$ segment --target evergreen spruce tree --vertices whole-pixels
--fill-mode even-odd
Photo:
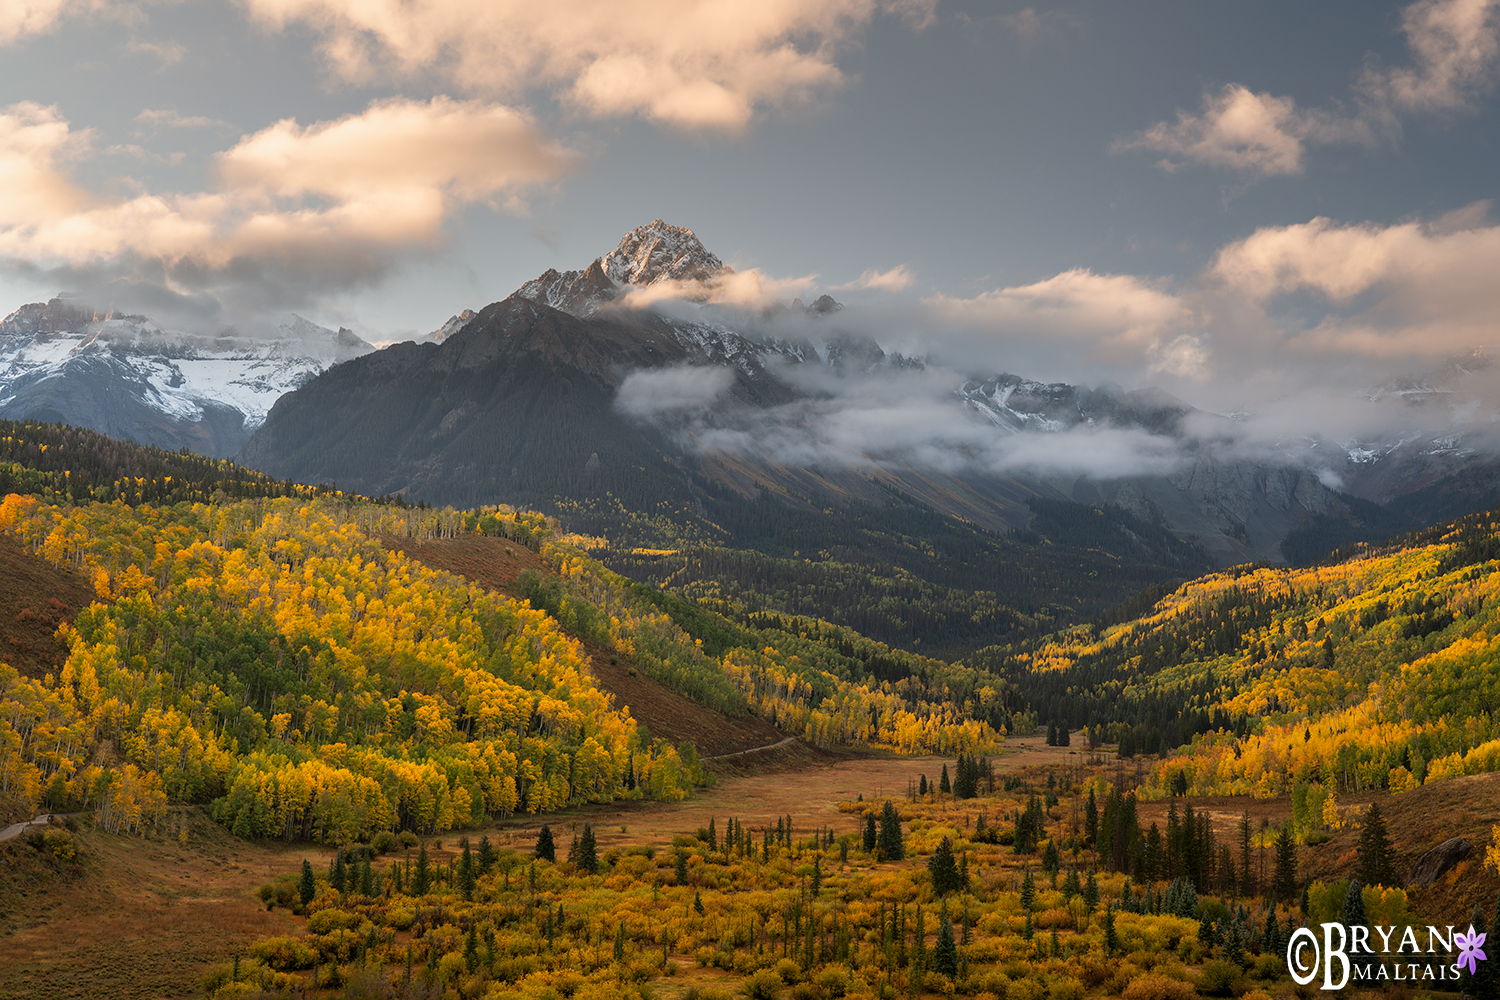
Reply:
[[[413,894],[420,897],[427,894],[432,886],[432,871],[428,853],[425,842],[421,846],[413,881]]]
[[[1100,903],[1100,893],[1094,872],[1091,870],[1082,888],[1082,897],[1089,908],[1091,913]]]
[[[474,860],[467,837],[462,839],[461,852],[457,873],[457,882],[462,898],[466,901],[473,901],[477,880]]]
[[[950,893],[960,891],[965,887],[956,862],[951,838],[945,836],[935,850],[928,862],[928,868],[931,878],[933,891],[939,898]]]
[[[1115,924],[1115,917],[1114,908],[1111,904],[1106,910],[1103,920],[1104,930],[1104,943],[1106,955],[1113,955],[1119,950],[1120,944]]]
[[[1395,872],[1391,849],[1384,820],[1377,803],[1372,803],[1367,810],[1358,848],[1357,877],[1362,884],[1372,886],[1376,885],[1392,888],[1401,887]]]
[[[544,824],[539,831],[534,851],[534,858],[555,863],[555,856],[556,850],[554,837],[549,825]]]
[[[945,762],[942,767],[938,791],[943,794],[950,794],[952,790],[949,773]]]
[[[932,957],[932,969],[952,980],[958,977],[958,954],[952,926],[945,912],[941,917],[935,946]]]
[[[302,905],[306,907],[316,896],[316,885],[313,870],[309,860],[303,859],[302,870],[299,885],[299,895]]]
[[[369,857],[364,857],[360,868],[358,890],[360,894],[368,898],[375,895],[374,877],[371,863]]]
[[[1035,883],[1030,869],[1026,868],[1020,890],[1020,900],[1024,908],[1029,912],[1033,908],[1036,897]]]
[[[814,868],[810,882],[810,888],[812,895],[816,897],[820,893],[823,879],[823,871],[821,867],[821,857],[815,858]]]
[[[1070,868],[1063,884],[1063,892],[1066,900],[1070,900],[1075,896],[1080,895],[1082,887],[1078,875],[1077,868]]]
[[[877,842],[877,852],[882,860],[893,861],[903,860],[905,856],[904,842],[899,815],[891,801],[887,800],[884,805]]]
[[[693,908],[695,912],[701,915],[706,911],[701,900],[701,895],[699,891],[695,889]]]
[[[683,850],[678,850],[676,854],[674,872],[674,876],[675,884],[679,886],[686,885],[688,880],[687,853]]]
[[[578,866],[580,870],[592,875],[597,874],[599,867],[595,837],[591,825],[585,824],[584,831],[579,844],[579,851]]]
[[[707,845],[710,852],[716,852],[718,848],[718,842],[715,819],[711,817],[708,829]]]
[[[1274,889],[1276,897],[1288,903],[1296,896],[1297,866],[1296,848],[1291,829],[1290,823],[1284,823],[1278,832],[1275,843]]]
[[[333,888],[341,893],[348,892],[347,868],[345,864],[343,848],[339,848],[336,853],[336,858],[330,876],[330,883]]]
[[[1262,934],[1261,948],[1263,952],[1273,954],[1280,954],[1282,947],[1282,937],[1280,925],[1277,918],[1274,906],[1268,908],[1265,925]]]
[[[1060,857],[1055,838],[1050,838],[1042,859],[1042,870],[1054,876],[1060,867]]]
[[[865,852],[872,853],[877,845],[877,833],[875,816],[872,810],[866,813],[862,845]]]
[[[928,783],[925,774],[920,776],[917,791],[917,796],[925,796],[928,792]]]
[[[491,844],[487,835],[481,836],[477,858],[477,873],[481,876],[488,874],[498,860],[498,853]]]

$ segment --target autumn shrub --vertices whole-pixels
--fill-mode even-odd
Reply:
[[[1008,1000],[1008,992],[1011,981],[1005,974],[997,970],[989,970],[980,975],[973,978],[980,992],[992,994],[998,1000]]]
[[[1052,981],[1048,991],[1048,1000],[1082,1000],[1085,993],[1085,986],[1079,979],[1069,976],[1059,976]]]
[[[793,984],[800,981],[803,977],[802,970],[798,963],[788,958],[784,958],[777,961],[773,968],[778,977],[786,984]]]
[[[1273,981],[1280,978],[1286,970],[1285,960],[1280,956],[1274,954],[1266,953],[1257,957],[1252,968],[1252,974],[1255,978],[1265,981]]]
[[[775,1000],[780,996],[784,983],[783,978],[770,968],[757,971],[746,979],[743,986],[744,994],[752,1000]]]
[[[824,996],[834,998],[842,997],[848,992],[850,983],[850,973],[846,966],[836,964],[824,967],[814,977],[815,984],[822,991]]]
[[[388,853],[393,850],[396,843],[396,836],[387,830],[383,830],[376,833],[372,839],[371,845],[376,852],[383,855]]]
[[[365,919],[362,915],[337,908],[330,908],[317,911],[308,918],[307,931],[312,934],[325,934],[331,931],[358,928]]]
[[[1123,1000],[1194,1000],[1197,995],[1191,984],[1155,973],[1146,973],[1132,980],[1122,993]]]
[[[1007,1000],[1043,1000],[1047,991],[1045,985],[1029,975],[1012,979],[1007,992]]]
[[[412,832],[408,830],[403,830],[398,836],[398,840],[403,848],[414,848],[420,843],[420,838]]]
[[[313,964],[314,954],[306,940],[299,937],[279,936],[260,939],[252,944],[250,951],[253,956],[273,969],[282,970],[310,968]]]
[[[1198,984],[1199,990],[1206,994],[1216,996],[1228,996],[1243,977],[1243,971],[1238,964],[1220,959],[1205,962],[1199,975]]]

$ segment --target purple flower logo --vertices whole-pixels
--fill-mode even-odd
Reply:
[[[1466,934],[1462,932],[1455,933],[1453,941],[1461,950],[1456,963],[1461,968],[1466,968],[1471,975],[1477,974],[1477,962],[1487,959],[1486,953],[1481,948],[1486,939],[1486,933],[1476,933],[1471,923]]]

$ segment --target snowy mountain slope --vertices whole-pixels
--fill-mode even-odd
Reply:
[[[348,330],[332,331],[294,315],[281,320],[269,337],[245,337],[232,332],[207,336],[163,329],[145,317],[100,315],[61,299],[21,307],[0,322],[0,417],[67,422],[115,436],[175,449],[182,447],[223,458],[235,453],[263,421],[276,399],[333,366],[374,349]]]

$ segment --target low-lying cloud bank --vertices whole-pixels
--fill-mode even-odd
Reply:
[[[1222,248],[1201,274],[1176,280],[1072,270],[1032,284],[994,289],[966,299],[940,294],[902,304],[858,305],[823,315],[766,307],[773,299],[692,289],[697,304],[657,302],[677,316],[692,311],[761,337],[823,345],[852,337],[926,362],[921,369],[860,361],[838,370],[792,364],[775,373],[807,392],[800,402],[767,409],[734,405],[727,375],[688,370],[637,373],[620,389],[623,411],[674,428],[692,448],[739,452],[793,465],[914,463],[948,471],[1090,473],[1100,477],[1167,472],[1198,459],[1207,446],[1221,459],[1306,465],[1336,486],[1350,451],[1426,441],[1500,453],[1500,368],[1491,363],[1500,335],[1494,316],[1500,315],[1500,227],[1487,222],[1487,203],[1478,203],[1426,223],[1340,224],[1324,218],[1259,230]],[[992,413],[1006,400],[975,401],[958,390],[1004,371],[1043,382],[1105,387],[1086,414],[1022,420]],[[1168,419],[1170,404],[1128,397],[1112,386],[1155,387],[1181,402],[1182,419]],[[1017,410],[1037,404],[1020,392]]]

